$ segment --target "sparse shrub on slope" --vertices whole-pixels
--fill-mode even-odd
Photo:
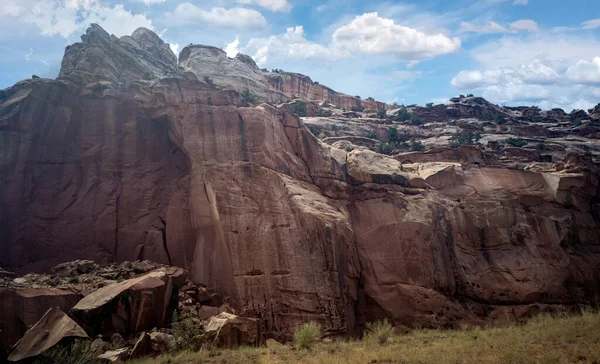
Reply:
[[[528,144],[528,142],[522,139],[514,138],[510,137],[512,138],[507,138],[505,141],[506,144],[516,147],[522,147]]]
[[[479,133],[475,133],[467,130],[463,130],[456,133],[452,136],[451,140],[450,145],[454,147],[466,145],[476,145],[481,138],[481,136]]]
[[[309,349],[320,339],[321,333],[321,327],[318,323],[310,322],[305,324],[297,330],[294,334],[293,340],[295,345],[300,348],[305,349]]]
[[[251,93],[247,88],[241,95],[244,100],[249,104],[252,105],[254,105],[258,104],[258,100],[255,95]]]
[[[393,328],[386,318],[382,321],[378,321],[371,323],[366,323],[365,341],[369,342],[373,342],[375,341],[382,345],[387,343],[391,339],[393,332]]]
[[[211,86],[214,86],[214,82],[213,81],[209,76],[204,76],[204,79],[205,83]]]
[[[305,117],[309,114],[307,114],[307,110],[306,103],[302,101],[297,101],[290,105],[290,111],[295,114],[301,117]]]

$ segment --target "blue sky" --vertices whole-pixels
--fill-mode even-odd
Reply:
[[[544,108],[561,107],[569,111],[574,108],[588,108],[600,102],[600,0],[473,0],[373,1],[339,0],[318,1],[281,0],[0,0],[0,89],[35,74],[44,77],[56,77],[65,46],[77,41],[89,23],[95,22],[117,36],[129,34],[139,26],[151,28],[169,42],[176,52],[192,42],[222,47],[234,56],[237,51],[251,55],[261,67],[276,68],[307,74],[314,80],[340,91],[389,102],[412,103],[442,102],[459,93],[474,93],[500,104],[538,105]]]

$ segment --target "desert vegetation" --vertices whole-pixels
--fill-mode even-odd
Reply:
[[[589,310],[576,315],[556,314],[542,314],[526,322],[516,321],[500,327],[473,326],[451,331],[438,329],[415,329],[404,335],[394,335],[390,322],[382,321],[368,324],[362,341],[338,338],[319,340],[320,330],[317,324],[309,323],[299,328],[292,344],[269,347],[202,350],[198,352],[183,352],[134,361],[135,364],[179,364],[196,362],[211,363],[361,363],[526,363],[599,363],[600,356],[600,314]]]

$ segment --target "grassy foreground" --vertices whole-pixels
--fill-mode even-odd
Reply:
[[[291,344],[275,348],[243,348],[228,350],[215,350],[192,353],[186,352],[133,361],[137,364],[230,363],[389,363],[596,363],[600,364],[600,313],[585,312],[581,315],[553,317],[548,315],[537,316],[525,324],[498,328],[477,328],[454,331],[432,330],[416,330],[407,335],[392,337],[387,344],[381,344],[376,340],[352,341],[335,340],[331,342],[318,343],[308,350],[295,348]]]

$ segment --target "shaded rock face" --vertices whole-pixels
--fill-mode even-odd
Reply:
[[[35,324],[50,308],[58,308],[67,313],[83,296],[79,293],[66,290],[47,288],[19,288],[15,289],[5,288],[0,288],[0,358],[3,358],[5,353],[21,338],[28,328]]]
[[[17,271],[40,270],[66,260],[91,259],[98,262],[144,259],[185,267],[192,280],[218,293],[241,316],[258,317],[263,335],[287,339],[297,325],[312,320],[320,322],[328,334],[351,334],[368,321],[388,317],[398,324],[453,325],[458,321],[480,322],[499,306],[546,304],[550,306],[587,303],[600,288],[600,238],[598,176],[593,163],[576,157],[559,172],[538,172],[504,168],[499,160],[475,147],[447,148],[389,158],[366,151],[347,152],[320,143],[296,116],[265,104],[250,109],[236,92],[214,88],[185,72],[150,82],[133,81],[111,88],[88,87],[88,81],[71,75],[87,75],[106,68],[109,80],[112,59],[86,59],[85,55],[103,54],[105,42],[84,42],[68,48],[65,60],[81,57],[73,71],[68,61],[58,80],[28,80],[2,92],[0,112],[0,265]],[[193,74],[201,69],[194,54],[222,59],[222,50],[191,46],[179,59]],[[242,59],[237,66],[257,71]]]

